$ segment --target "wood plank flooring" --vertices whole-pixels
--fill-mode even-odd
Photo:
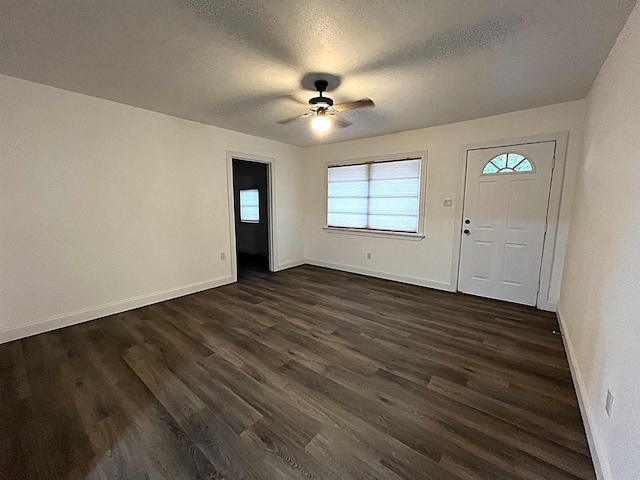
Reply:
[[[304,265],[278,274],[252,272],[234,284],[33,337],[0,346],[0,474],[2,479],[391,479],[595,479],[561,338],[551,332],[558,327],[554,316],[525,307],[394,283]]]

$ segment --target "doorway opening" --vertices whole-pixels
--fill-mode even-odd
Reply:
[[[271,210],[270,199],[270,164],[266,163],[233,158],[232,163],[236,249],[236,261],[238,280],[253,272],[260,271],[266,272],[270,271],[271,257],[270,236],[271,232],[270,217]]]

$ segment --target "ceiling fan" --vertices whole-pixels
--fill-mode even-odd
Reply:
[[[303,118],[312,117],[312,127],[319,133],[325,133],[332,125],[331,117],[335,117],[335,123],[337,127],[344,128],[352,125],[352,122],[338,115],[342,112],[359,108],[374,107],[375,103],[371,99],[367,98],[345,103],[335,105],[332,99],[322,94],[328,89],[328,81],[324,80],[315,80],[314,85],[317,90],[319,95],[310,99],[308,103],[310,112],[277,122],[283,124],[287,124]]]

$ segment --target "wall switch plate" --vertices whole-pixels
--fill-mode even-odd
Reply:
[[[611,417],[612,413],[612,409],[614,398],[610,390],[607,390],[607,394],[606,398],[605,409],[608,416],[609,417]]]
[[[453,205],[453,199],[451,198],[447,198],[443,200],[443,207],[452,207]]]
[[[372,257],[372,254],[369,252],[367,252],[366,257],[369,261]]]
[[[225,252],[221,252],[220,257],[221,260],[226,260],[226,254]]]

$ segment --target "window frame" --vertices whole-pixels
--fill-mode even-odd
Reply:
[[[329,233],[333,233],[354,235],[386,238],[393,237],[400,239],[412,241],[419,241],[425,238],[424,230],[425,226],[425,217],[427,198],[426,199],[427,171],[427,151],[416,151],[403,153],[357,158],[339,161],[331,161],[325,162],[323,170],[324,178],[324,222],[323,230]],[[349,227],[328,226],[328,206],[329,202],[328,191],[328,169],[331,167],[336,167],[378,163],[407,160],[420,159],[420,176],[417,232],[407,232]]]
[[[238,200],[240,208],[240,222],[248,224],[259,224],[261,215],[260,214],[260,190],[257,188],[243,188],[239,190],[239,195]],[[258,212],[258,220],[246,220],[242,219],[242,191],[254,191],[258,192],[258,206],[257,204]]]
[[[482,176],[505,175],[510,175],[517,174],[521,175],[526,174],[533,174],[537,172],[535,162],[519,152],[514,150],[507,150],[501,154],[494,157],[487,162],[481,173]],[[493,161],[494,160],[502,155],[506,155],[508,160],[509,155],[518,155],[522,157],[522,160],[515,166],[517,167],[521,162],[527,161],[531,167],[531,170],[525,171],[515,171],[515,167],[511,168],[507,167],[496,172],[486,173],[485,174],[484,169],[491,163],[493,163],[494,167],[498,168]],[[513,171],[506,172],[502,170],[509,168]]]

